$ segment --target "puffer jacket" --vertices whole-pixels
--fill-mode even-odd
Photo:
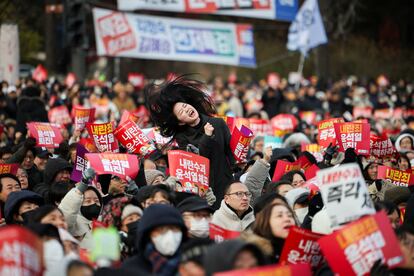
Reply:
[[[224,200],[221,201],[221,206],[214,214],[212,219],[212,223],[218,226],[228,230],[235,231],[239,231],[239,232],[243,231],[254,222],[255,218],[254,215],[253,210],[250,206],[249,208],[241,218],[226,204]]]

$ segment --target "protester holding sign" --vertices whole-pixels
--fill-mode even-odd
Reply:
[[[180,148],[185,148],[190,144],[198,147],[200,154],[210,160],[210,185],[217,199],[214,208],[218,208],[221,201],[224,197],[224,189],[232,181],[231,168],[234,159],[230,150],[230,132],[226,124],[222,119],[209,117],[216,112],[210,98],[203,92],[203,84],[197,81],[179,77],[160,86],[153,85],[146,90],[147,104],[152,119],[156,125],[160,127],[161,134],[167,137],[173,137],[177,142]]]

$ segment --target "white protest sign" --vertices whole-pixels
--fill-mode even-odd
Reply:
[[[318,171],[317,174],[321,195],[331,222],[331,227],[334,228],[349,222],[355,220],[364,215],[375,214],[375,210],[374,205],[371,199],[364,179],[358,164],[354,163],[350,163]]]
[[[13,24],[2,24],[0,28],[0,80],[5,80],[11,85],[15,85],[18,80],[19,76],[19,68],[20,58],[19,47],[18,26]]]

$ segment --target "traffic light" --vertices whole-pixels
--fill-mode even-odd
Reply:
[[[85,1],[83,0],[66,0],[65,3],[64,13],[65,15],[65,20],[66,40],[67,46],[78,48],[79,47],[87,48],[86,24],[86,20]]]

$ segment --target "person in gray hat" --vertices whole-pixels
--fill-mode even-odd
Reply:
[[[184,220],[185,224],[188,229],[188,236],[191,238],[207,238],[209,235],[209,224],[211,220],[212,213],[214,212],[205,199],[203,199],[198,196],[191,196],[180,202],[177,206],[177,208],[180,212]]]

